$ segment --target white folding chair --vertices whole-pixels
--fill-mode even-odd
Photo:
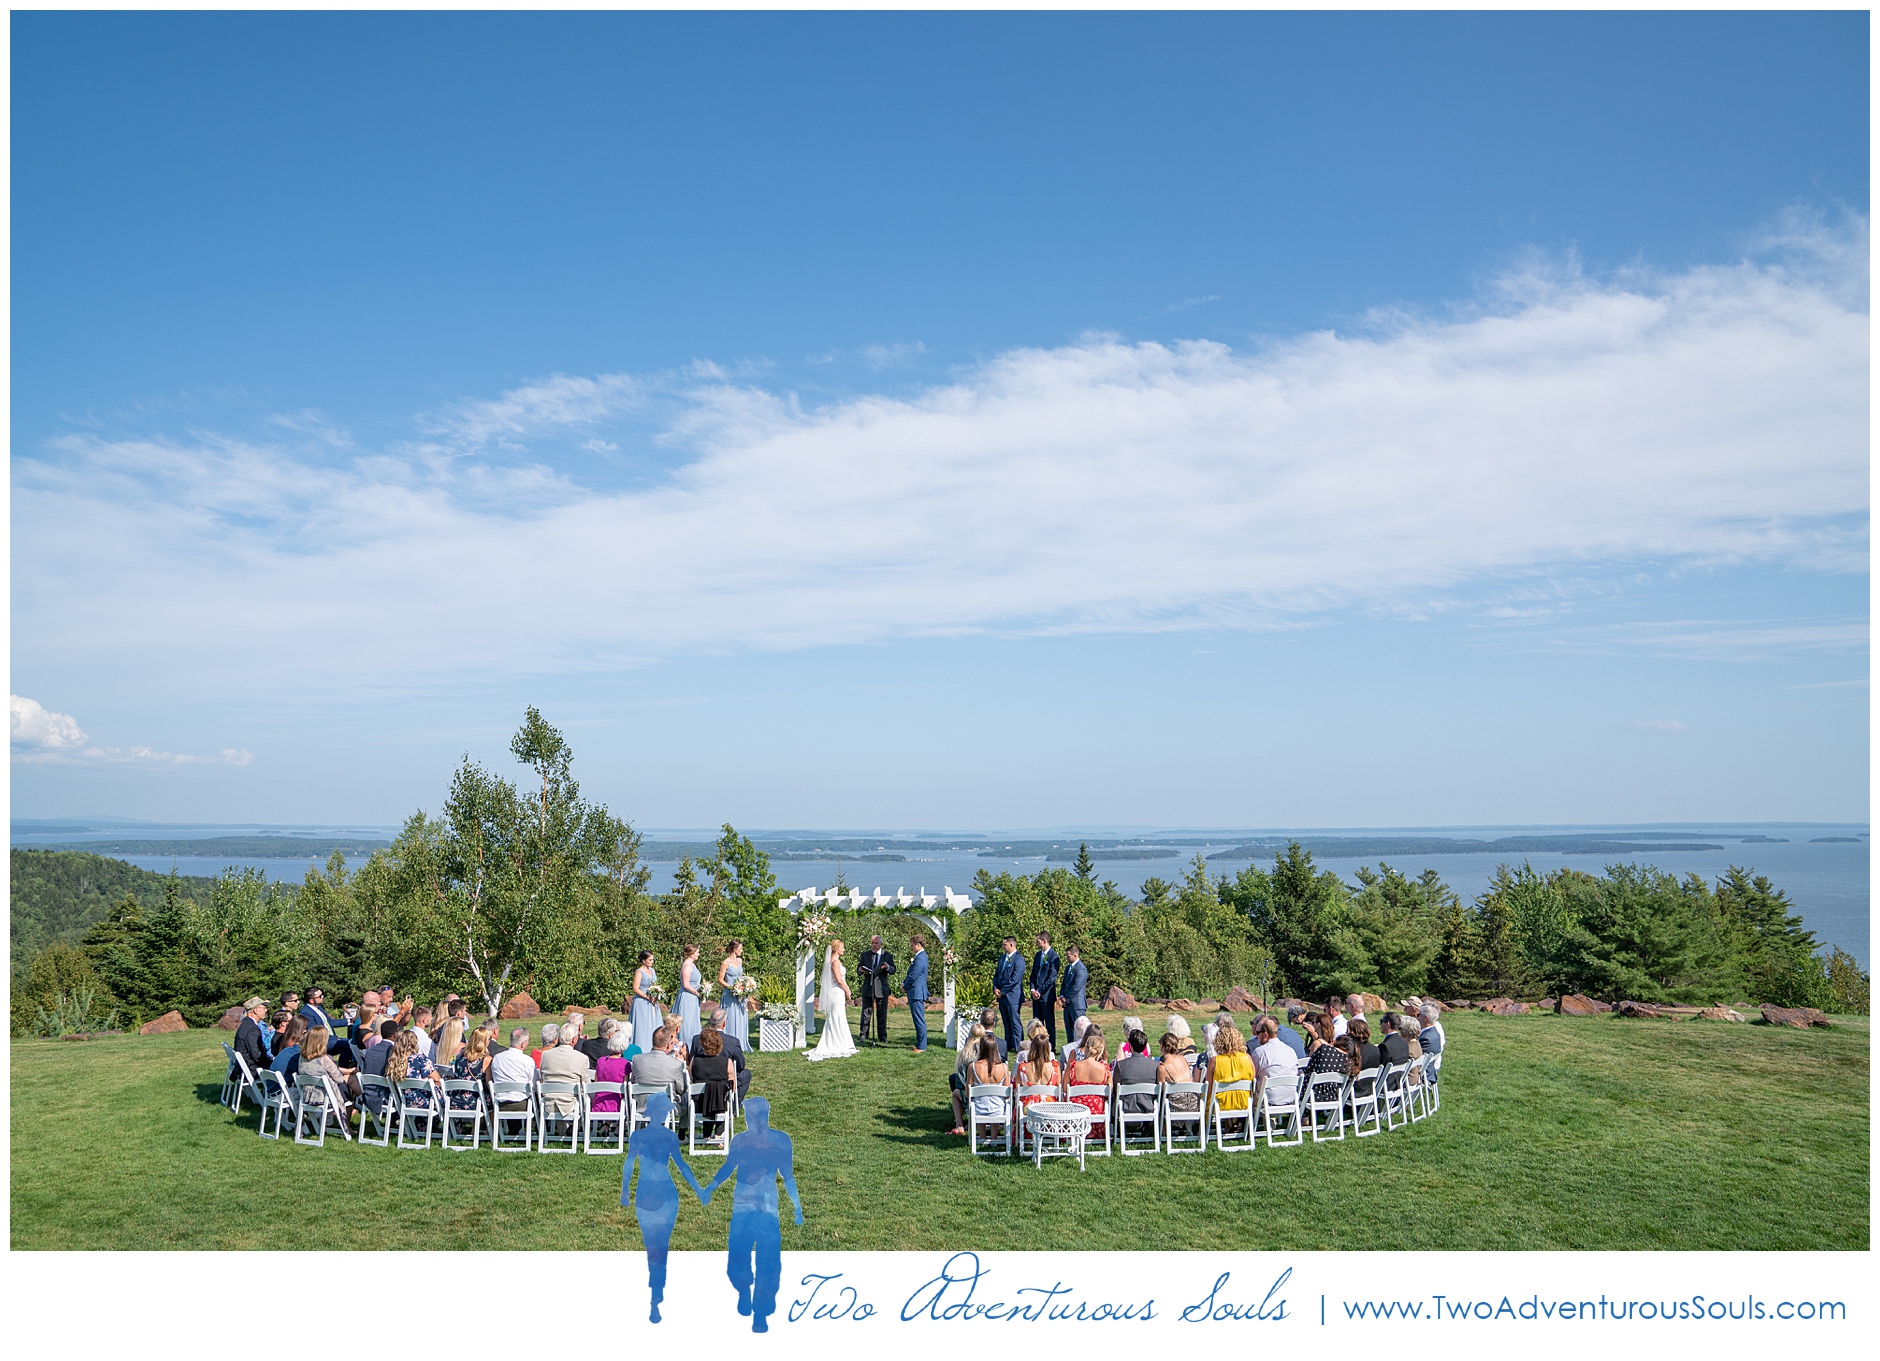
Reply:
[[[1407,1076],[1409,1062],[1397,1064],[1387,1064],[1382,1068],[1380,1098],[1386,1130],[1392,1130],[1410,1123],[1409,1098],[1410,1091]]]
[[[475,1151],[480,1148],[480,1140],[487,1122],[487,1113],[482,1082],[477,1079],[448,1079],[444,1081],[441,1110],[442,1148],[452,1151]],[[471,1141],[467,1145],[460,1142],[453,1144],[452,1136],[457,1127],[466,1122],[470,1125]],[[468,1094],[473,1096],[474,1104],[468,1107],[453,1106],[449,1100],[453,1094],[461,1097]]]
[[[626,1083],[591,1082],[584,1085],[582,1108],[582,1132],[584,1152],[591,1155],[613,1155],[625,1152],[628,1125],[631,1119]],[[601,1095],[614,1095],[617,1103],[613,1110],[595,1110],[594,1100]],[[595,1136],[596,1126],[613,1131],[610,1136],[603,1135],[597,1142]]]
[[[1004,1084],[969,1084],[966,1090],[966,1114],[970,1151],[976,1156],[987,1156],[996,1151],[1008,1157],[1013,1153],[1012,1123],[1012,1088]],[[973,1103],[975,1097],[998,1101],[1002,1115],[980,1115]],[[982,1128],[998,1131],[997,1141],[988,1136],[986,1150],[982,1153],[980,1146]]]
[[[1110,1087],[1104,1084],[1073,1084],[1066,1088],[1065,1100],[1072,1100],[1078,1096],[1092,1096],[1102,1098],[1104,1102],[1104,1113],[1100,1116],[1093,1114],[1085,1143],[1088,1156],[1110,1156],[1112,1149],[1111,1128],[1114,1103],[1110,1098]],[[1096,1146],[1101,1131],[1101,1148]]]
[[[254,1098],[260,1110],[259,1134],[261,1138],[279,1139],[282,1133],[284,1119],[295,1114],[295,1103],[284,1078],[280,1073],[268,1069],[258,1075]],[[269,1134],[267,1128],[269,1114],[274,1116],[274,1132]]]
[[[1270,1073],[1260,1091],[1255,1125],[1256,1136],[1265,1135],[1269,1148],[1298,1146],[1304,1142],[1300,1106],[1300,1074],[1296,1068],[1284,1074]],[[1282,1124],[1290,1137],[1280,1137]]]
[[[395,1083],[398,1101],[396,1146],[401,1149],[412,1147],[429,1149],[438,1120],[437,1108],[441,1103],[441,1097],[435,1084],[426,1079],[406,1078]],[[410,1142],[411,1125],[415,1121],[423,1125],[423,1143]]]
[[[254,1094],[258,1092],[256,1076],[244,1057],[225,1042],[223,1046],[229,1060],[229,1067],[226,1072],[221,1102],[228,1106],[234,1114],[239,1115],[243,1094]]]
[[[1303,1104],[1307,1124],[1314,1142],[1344,1141],[1345,1136],[1344,1112],[1350,1079],[1343,1075],[1320,1073],[1307,1073],[1304,1079]]]
[[[492,1082],[491,1128],[492,1146],[495,1151],[529,1151],[532,1146],[533,1129],[535,1122],[534,1084],[530,1083]],[[519,1146],[512,1142],[505,1145],[503,1138],[506,1127],[518,1123],[521,1128],[521,1142]],[[504,1110],[504,1103],[523,1102],[522,1110]]]
[[[1379,1095],[1379,1079],[1381,1070],[1375,1067],[1362,1070],[1349,1081],[1346,1090],[1347,1119],[1356,1138],[1369,1137],[1382,1132]],[[1364,1128],[1368,1120],[1370,1128]]]
[[[1211,1117],[1215,1147],[1222,1152],[1249,1151],[1257,1146],[1253,1097],[1253,1082],[1250,1078],[1213,1085],[1209,1100],[1209,1113]],[[1243,1108],[1223,1108],[1221,1101],[1222,1094],[1236,1092],[1245,1094],[1248,1104]],[[1237,1127],[1238,1133],[1230,1140],[1227,1132],[1229,1126]]]
[[[1160,1084],[1154,1083],[1117,1084],[1113,1109],[1115,1113],[1117,1151],[1124,1156],[1141,1156],[1144,1152],[1160,1152]],[[1131,1148],[1129,1140],[1131,1124],[1136,1125],[1148,1124],[1151,1142],[1149,1149]],[[1149,1096],[1150,1108],[1147,1112],[1131,1111],[1128,1107],[1128,1097]]]
[[[303,1072],[296,1076],[294,1100],[295,1143],[323,1147],[329,1121],[336,1123],[344,1139],[351,1140],[351,1135],[346,1122],[344,1100],[329,1078],[324,1073],[311,1075]],[[309,1115],[317,1118],[317,1137],[306,1137],[304,1127]]]
[[[362,1145],[388,1146],[396,1118],[398,1101],[396,1087],[384,1077],[360,1071],[358,1078],[361,1090],[358,1106],[360,1113],[360,1126],[356,1142]],[[378,1129],[378,1137],[373,1137],[372,1130],[375,1123]]]
[[[629,1116],[629,1134],[641,1127],[650,1125],[651,1121],[646,1110],[647,1098],[655,1094],[665,1092],[669,1094],[669,1089],[663,1084],[640,1084],[628,1083],[628,1093],[632,1109]],[[677,1107],[675,1103],[663,1122],[669,1128],[677,1129]]]
[[[1014,1116],[1017,1153],[1022,1157],[1026,1155],[1032,1136],[1022,1117],[1027,1097],[1034,1097],[1048,1101],[1060,1100],[1058,1087],[1050,1084],[1023,1084],[1015,1087]]]
[[[1424,1086],[1430,1114],[1440,1110],[1440,1083],[1439,1078],[1442,1059],[1441,1053],[1424,1055]]]
[[[581,1083],[544,1080],[538,1084],[537,1103],[536,1152],[541,1153],[577,1153],[579,1148],[581,1119]],[[550,1108],[551,1101],[570,1098],[573,1106],[572,1111],[557,1111]],[[562,1134],[551,1134],[551,1128],[563,1125],[567,1125],[566,1144],[559,1144]]]
[[[1207,1144],[1207,1117],[1205,1084],[1197,1082],[1163,1084],[1159,1112],[1162,1124],[1163,1150],[1166,1154],[1206,1152]],[[1189,1147],[1178,1146],[1175,1125],[1193,1123],[1196,1145]],[[1194,1095],[1195,1107],[1192,1111],[1175,1109],[1170,1099],[1177,1095]]]
[[[735,1075],[730,1083],[726,1106],[723,1112],[715,1116],[701,1113],[698,1103],[705,1093],[705,1083],[691,1083],[688,1088],[687,1135],[688,1152],[693,1155],[704,1154],[716,1156],[727,1156],[738,1104]],[[698,1142],[702,1125],[707,1122],[723,1125],[717,1135],[707,1136],[702,1148]]]

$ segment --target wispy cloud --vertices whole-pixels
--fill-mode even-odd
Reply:
[[[245,749],[225,749],[213,756],[172,753],[144,746],[118,747],[95,747],[72,716],[46,709],[33,699],[10,694],[10,752],[13,760],[23,764],[51,765],[142,764],[173,765],[214,764],[245,766],[251,763],[254,755]]]
[[[431,678],[609,668],[701,649],[789,648],[920,635],[1296,627],[1334,608],[1430,612],[1457,592],[1632,563],[1768,563],[1834,573],[1863,570],[1867,551],[1868,330],[1863,255],[1829,232],[1819,249],[1727,267],[1594,280],[1565,267],[1527,270],[1453,316],[1380,318],[1360,335],[1313,334],[1248,353],[1203,340],[1162,346],[1094,336],[1060,348],[1016,350],[914,395],[863,395],[817,407],[706,365],[659,376],[552,377],[432,416],[428,445],[335,461],[331,447],[79,435],[15,464],[15,638],[67,655],[217,655],[216,684],[247,684],[278,648],[293,650],[295,685],[420,684]],[[1767,649],[1865,648],[1864,619],[1794,623],[1637,625],[1585,641],[1711,655]],[[624,491],[583,484],[584,469],[558,453],[651,410],[682,462],[661,484]],[[522,451],[506,462],[445,455],[498,447]],[[347,647],[306,646],[344,627]]]
[[[1217,293],[1189,298],[1168,304],[1158,312],[1150,314],[1151,318],[1179,313],[1198,306],[1221,300],[1223,295]]]
[[[1864,618],[1768,621],[1718,621],[1704,620],[1640,621],[1568,629],[1551,635],[1546,644],[1555,650],[1592,652],[1643,650],[1659,656],[1722,661],[1758,660],[1799,652],[1864,652],[1869,646],[1870,627]]]

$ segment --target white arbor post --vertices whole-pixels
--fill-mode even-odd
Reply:
[[[972,909],[969,896],[955,893],[948,885],[941,895],[927,895],[923,888],[913,896],[900,887],[894,895],[884,895],[878,886],[872,895],[863,895],[856,889],[844,894],[830,889],[825,895],[812,886],[778,902],[780,907],[794,914],[814,905],[857,910],[866,907],[899,909],[919,919],[933,934],[937,948],[930,956],[940,959],[943,976],[943,999],[947,1043],[957,1050],[959,1032],[955,1016],[955,981],[952,970],[944,964],[948,941],[946,920],[933,912],[936,907],[944,907],[958,914]],[[796,1001],[800,1022],[798,1047],[806,1047],[813,1023],[817,989],[820,984],[818,959],[808,950],[799,950],[796,962]]]

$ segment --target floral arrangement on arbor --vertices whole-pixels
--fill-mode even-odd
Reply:
[[[798,917],[798,948],[818,957],[833,934],[833,924],[830,914],[825,908],[806,908]]]

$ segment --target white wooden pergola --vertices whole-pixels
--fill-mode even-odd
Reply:
[[[812,886],[778,902],[780,906],[794,914],[818,904],[833,909],[898,911],[919,920],[931,933],[937,947],[929,952],[932,959],[941,961],[943,977],[943,998],[947,1045],[957,1048],[955,1029],[955,979],[944,963],[948,934],[947,920],[934,912],[941,907],[956,914],[971,910],[972,899],[945,886],[940,895],[926,895],[924,887],[913,895],[898,887],[894,895],[884,894],[879,887],[866,896],[858,890],[820,892]],[[821,963],[810,952],[800,950],[796,962],[796,998],[799,1017],[798,1047],[806,1047],[812,1025]]]

